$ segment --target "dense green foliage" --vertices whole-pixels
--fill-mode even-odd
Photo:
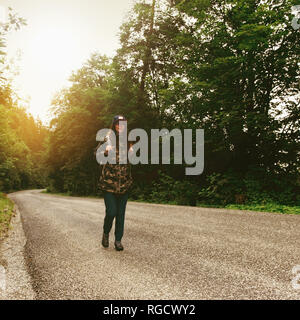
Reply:
[[[19,100],[11,88],[11,84],[7,76],[9,74],[11,66],[6,62],[5,43],[5,39],[8,32],[13,29],[18,29],[26,22],[21,18],[19,18],[10,11],[8,23],[0,25],[0,45],[2,49],[0,53],[0,191],[10,192],[9,191],[31,188],[39,188],[46,185],[46,173],[44,169],[43,160],[46,137],[47,137],[47,130],[40,121],[35,121],[33,117],[26,112],[26,110],[18,105]]]
[[[297,3],[292,0],[273,0],[269,1],[249,0],[197,0],[181,1],[154,0],[150,1],[137,1],[120,30],[120,47],[113,58],[94,53],[79,70],[73,72],[70,78],[72,85],[58,93],[53,100],[53,116],[45,151],[40,162],[50,177],[48,191],[81,195],[98,195],[97,182],[101,168],[97,163],[93,152],[96,145],[96,134],[99,129],[109,127],[113,115],[122,114],[127,117],[129,128],[144,128],[148,133],[151,128],[203,128],[205,133],[205,166],[203,174],[196,176],[185,176],[184,165],[137,165],[133,167],[134,187],[131,193],[131,199],[144,201],[194,205],[225,206],[233,204],[254,207],[270,205],[270,211],[277,206],[300,206],[300,137],[299,128],[300,110],[299,31],[295,31],[291,25],[292,18],[291,7]],[[11,159],[27,153],[21,148],[29,148],[28,157],[32,157],[39,149],[33,150],[27,138],[12,126],[10,117],[21,113],[13,111],[11,103],[2,104],[3,117],[0,130],[6,133],[7,139],[0,142],[0,146]],[[21,167],[17,160],[13,164],[16,168],[10,173],[30,172],[30,167]],[[40,131],[38,141],[45,141],[41,125],[32,122],[32,127]],[[9,167],[12,160],[1,160],[1,166]],[[18,145],[8,141],[17,139]],[[28,166],[29,160],[21,163]]]
[[[184,176],[184,166],[172,165],[138,165],[134,167],[135,187],[131,195],[132,199],[193,205],[200,203],[223,205],[230,203],[250,203],[273,202],[290,205],[299,203],[299,33],[292,28],[290,11],[293,1],[269,1],[264,4],[257,0],[243,1],[214,1],[193,0],[189,1],[174,1],[171,8],[166,1],[138,1],[120,31],[121,47],[112,59],[94,54],[86,65],[71,77],[72,87],[61,92],[54,102],[56,112],[51,134],[49,165],[53,168],[51,190],[81,194],[97,194],[96,182],[99,174],[92,152],[97,130],[109,126],[112,116],[121,113],[129,118],[129,129],[134,127],[143,128],[149,132],[149,128],[203,128],[205,132],[205,170],[201,176]]]

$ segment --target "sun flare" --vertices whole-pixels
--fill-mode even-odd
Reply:
[[[28,45],[28,55],[36,65],[40,67],[45,71],[53,73],[60,72],[60,70],[65,69],[67,65],[69,65],[79,44],[77,41],[76,37],[71,30],[65,28],[51,27],[53,26],[39,30],[36,34],[35,33],[32,37]]]

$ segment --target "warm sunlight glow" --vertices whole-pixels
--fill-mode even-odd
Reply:
[[[6,21],[6,16],[7,16],[5,7],[1,5],[0,6],[0,23],[5,23]]]
[[[46,74],[60,72],[67,67],[68,61],[72,60],[72,56],[74,56],[74,52],[78,49],[76,45],[79,45],[76,40],[76,35],[72,33],[72,31],[65,28],[58,28],[54,26],[49,26],[48,28],[42,29],[33,35],[28,45],[28,56],[32,63],[36,65],[36,67],[44,70]]]
[[[67,83],[66,81],[72,70],[80,66],[76,60],[78,58],[76,54],[80,48],[80,43],[73,32],[67,28],[59,28],[55,26],[50,26],[47,28],[41,29],[34,33],[27,45],[23,57],[25,63],[24,70],[26,77],[26,82],[22,84],[23,90],[30,93],[31,100],[30,103],[30,111],[35,115],[40,114],[43,119],[43,114],[38,113],[40,109],[45,109],[46,104],[50,104],[53,94]]]
[[[119,29],[134,0],[109,0],[92,0],[86,1],[64,0],[39,1],[31,0],[22,1],[16,0],[0,0],[0,5],[6,8],[10,5],[16,13],[27,21],[27,26],[23,26],[20,30],[11,33],[8,39],[8,58],[16,58],[19,51],[21,52],[20,60],[16,60],[15,64],[20,73],[14,82],[21,97],[28,100],[28,111],[37,116],[46,124],[50,119],[49,108],[54,94],[68,84],[68,79],[73,71],[78,70],[94,51],[112,56],[119,45],[118,35]]]

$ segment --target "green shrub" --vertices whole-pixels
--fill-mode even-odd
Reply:
[[[163,203],[183,205],[190,205],[195,206],[197,197],[197,186],[193,183],[186,179],[184,180],[176,180],[167,174],[159,170],[158,173],[158,178],[149,185],[145,185],[140,183],[135,183],[132,189],[131,194],[131,199],[135,200],[146,201],[156,203]]]
[[[11,200],[6,197],[6,195],[0,192],[0,240],[5,235],[8,229],[12,214],[13,204]]]

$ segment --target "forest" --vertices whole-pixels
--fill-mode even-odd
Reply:
[[[11,11],[8,22],[0,25],[0,192],[6,193],[28,189],[45,189],[49,192],[80,196],[103,196],[97,185],[101,169],[95,158],[94,149],[97,145],[96,136],[99,129],[109,127],[114,115],[121,114],[128,119],[128,129],[141,128],[148,132],[154,128],[204,129],[204,172],[199,175],[185,175],[185,164],[143,164],[131,165],[134,183],[129,200],[195,206],[232,207],[289,213],[300,213],[300,62],[300,31],[293,28],[291,8],[298,1],[288,0],[171,0],[138,0],[119,30],[120,46],[113,57],[96,52],[92,53],[87,61],[68,78],[71,84],[68,88],[63,88],[52,97],[52,120],[48,126],[37,120],[22,106],[22,101],[12,88],[12,76],[14,66],[10,65],[6,55],[6,39],[9,32],[16,32],[26,24],[25,20]]]

